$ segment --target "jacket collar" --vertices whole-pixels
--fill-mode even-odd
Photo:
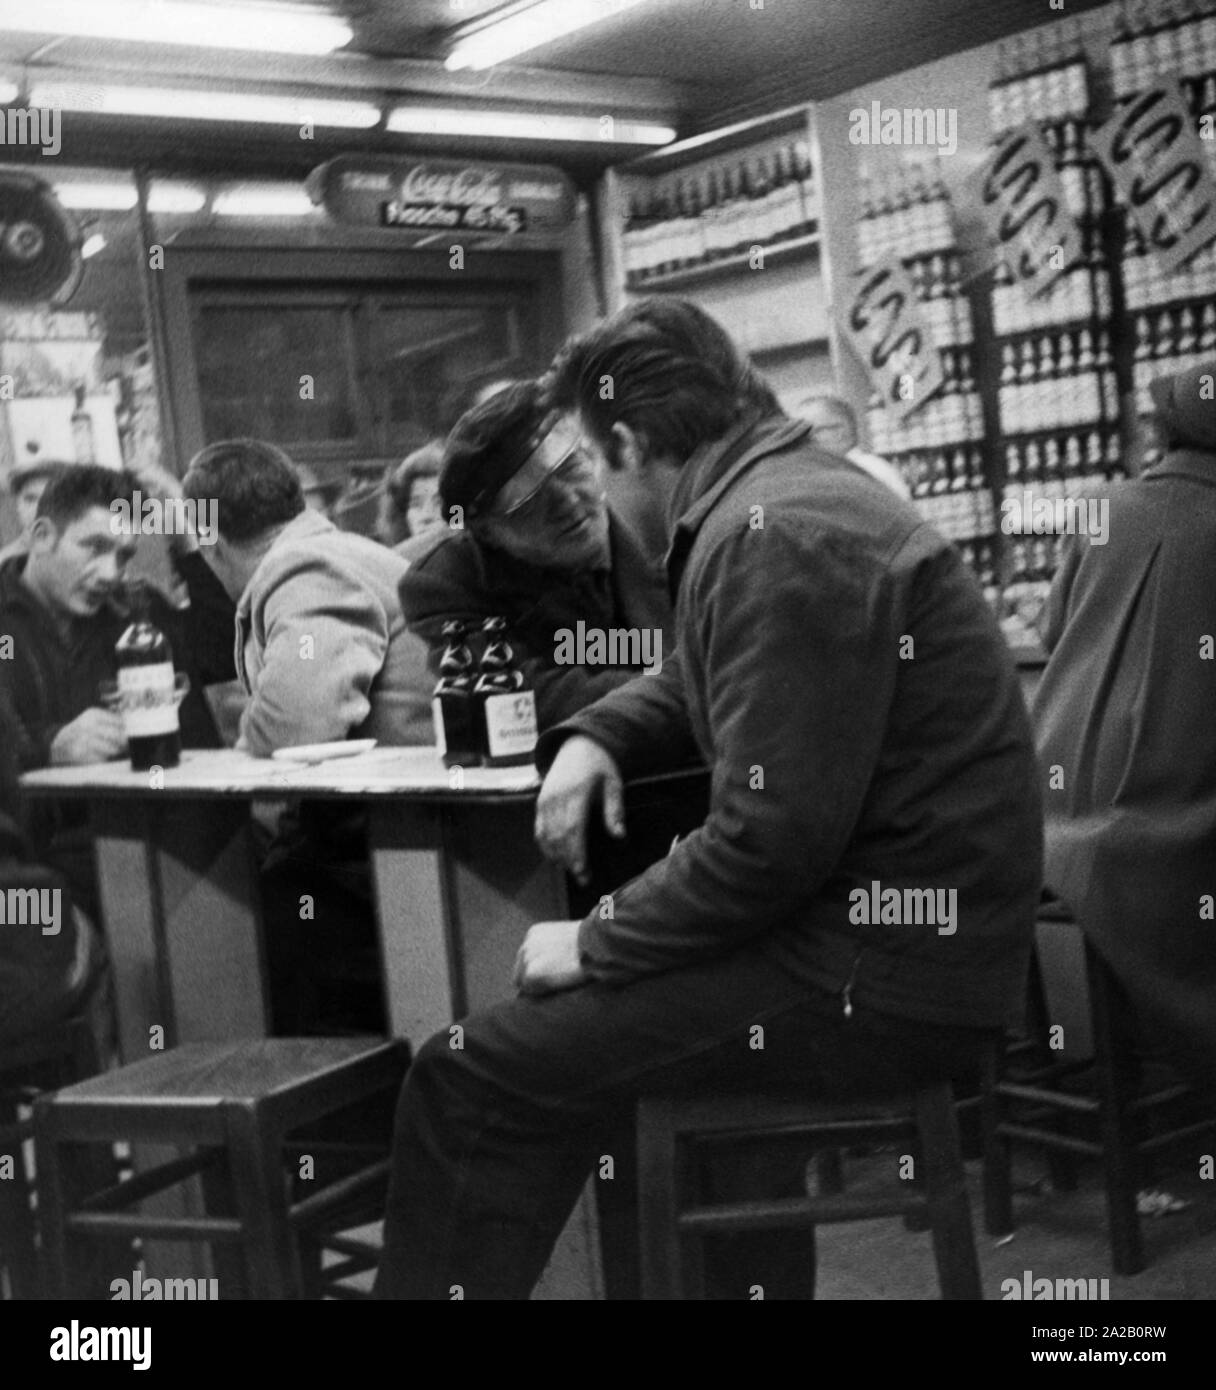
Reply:
[[[279,532],[270,548],[262,558],[241,595],[237,605],[237,618],[243,620],[248,619],[252,606],[254,594],[265,581],[267,569],[271,562],[276,550],[284,540],[297,540],[334,532],[339,528],[321,514],[310,509],[306,509],[295,517]]]
[[[812,427],[808,422],[787,417],[782,414],[750,414],[723,437],[700,447],[685,463],[681,479],[672,497],[671,515],[674,520],[671,543],[665,561],[671,592],[676,593],[685,561],[700,528],[726,492],[762,458],[785,449],[810,435]]]
[[[1184,477],[1211,486],[1216,486],[1216,453],[1192,448],[1169,449],[1161,463],[1141,475],[1141,481],[1150,481],[1166,477]]]

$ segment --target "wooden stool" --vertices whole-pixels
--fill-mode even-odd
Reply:
[[[7,1273],[8,1296],[22,1301],[42,1297],[38,1263],[38,1241],[32,1203],[32,1183],[25,1164],[24,1145],[33,1135],[33,1121],[20,1115],[42,1092],[94,1075],[101,1067],[96,1041],[88,1020],[80,1015],[60,1022],[43,1032],[0,1044],[0,1162],[11,1160],[15,1177],[0,1180],[0,1274]],[[112,1182],[117,1173],[111,1162],[107,1179]]]
[[[931,1230],[942,1297],[949,1300],[977,1300],[983,1298],[952,1092],[948,1082],[925,1087],[901,1102],[860,1104],[807,1101],[775,1096],[725,1095],[709,1098],[645,1098],[638,1105],[639,1198],[643,1297],[650,1300],[703,1296],[703,1239],[711,1235],[923,1214]],[[700,1204],[693,1181],[691,1146],[713,1140],[796,1139],[813,1151],[903,1137],[918,1139],[920,1179],[888,1194],[823,1192],[819,1195]]]
[[[1139,1058],[1133,1040],[1129,1005],[1117,980],[1082,935],[1093,1059],[1062,1060],[1047,1047],[1048,1011],[1041,995],[1043,976],[1037,946],[1032,961],[1030,1020],[1038,1038],[1012,1040],[1003,1057],[996,1057],[988,1068],[983,1090],[985,1226],[990,1234],[1003,1235],[1013,1230],[1011,1139],[1026,1141],[1047,1150],[1054,1187],[1062,1191],[1074,1188],[1073,1155],[1087,1155],[1101,1160],[1113,1267],[1121,1275],[1137,1274],[1147,1266],[1136,1201],[1143,1184],[1143,1159],[1203,1133],[1216,1131],[1216,1114],[1170,1120],[1195,1093],[1186,1085],[1174,1081],[1141,1095]],[[1058,912],[1040,918],[1040,929],[1081,931],[1067,916]],[[1145,1131],[1156,1120],[1156,1132]]]
[[[254,1300],[302,1298],[306,1287],[299,1251],[298,1235],[326,1222],[335,1210],[349,1211],[356,1196],[383,1185],[389,1168],[387,1156],[293,1202],[283,1153],[288,1136],[375,1094],[399,1089],[409,1062],[408,1043],[378,1039],[293,1038],[188,1044],[37,1100],[34,1119],[49,1295],[73,1297],[81,1242],[87,1238],[132,1236],[217,1242],[221,1292],[230,1296],[233,1283]],[[117,1142],[199,1147],[197,1151],[98,1192],[82,1193],[71,1165],[71,1148],[83,1142]],[[182,1218],[123,1213],[125,1209],[200,1173],[208,1176],[208,1207],[230,1206],[233,1213]],[[243,1246],[244,1262],[221,1264],[224,1246]]]

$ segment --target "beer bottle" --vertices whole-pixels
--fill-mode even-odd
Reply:
[[[435,689],[432,705],[436,744],[446,766],[478,766],[480,759],[473,705],[474,667],[473,656],[466,642],[467,627],[463,621],[453,620],[443,624],[445,646],[439,665],[440,679]]]
[[[150,595],[146,584],[137,581],[129,586],[128,593],[132,621],[115,646],[116,671],[119,701],[132,769],[144,772],[154,766],[170,768],[180,764],[181,748],[173,656],[168,640],[150,618]]]
[[[517,665],[506,635],[507,623],[501,616],[485,619],[482,630],[486,640],[474,693],[474,720],[478,733],[483,765],[489,767],[529,765],[533,762],[537,739],[535,696]]]

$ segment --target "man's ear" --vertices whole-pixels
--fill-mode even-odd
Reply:
[[[44,515],[36,517],[29,530],[29,551],[44,554],[51,553],[56,549],[60,534],[55,522],[49,517]]]
[[[616,467],[627,472],[641,472],[650,453],[644,436],[635,431],[627,424],[622,421],[616,421],[612,427],[612,436],[614,441],[613,462]]]

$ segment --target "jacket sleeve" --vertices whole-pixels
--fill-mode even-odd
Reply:
[[[695,761],[698,752],[689,721],[680,664],[677,656],[667,657],[657,674],[637,676],[543,734],[538,744],[537,765],[543,773],[551,765],[563,741],[579,733],[593,739],[612,755],[625,780]]]
[[[436,677],[443,648],[443,628],[446,622],[457,619],[478,627],[486,618],[502,615],[501,601],[493,594],[475,547],[460,540],[448,539],[410,565],[400,584],[401,605],[410,629],[427,641],[431,671]],[[549,728],[613,690],[633,680],[638,673],[631,667],[558,666],[553,662],[554,642],[551,632],[541,639],[534,623],[513,624],[509,638],[520,668],[535,690],[539,728]]]
[[[292,745],[346,739],[371,713],[370,688],[385,662],[389,640],[389,617],[370,591],[332,566],[296,568],[272,586],[260,611],[252,614],[255,636],[260,645],[259,667],[241,723],[238,747],[257,756],[268,756],[276,749]]]
[[[779,926],[816,895],[848,844],[879,758],[897,678],[902,604],[894,578],[826,537],[806,538],[771,522],[765,530],[727,537],[713,549],[684,598],[695,618],[694,639],[704,662],[705,697],[713,760],[709,816],[668,855],[614,895],[612,917],[593,914],[580,927],[581,956],[591,978],[616,984],[718,955]],[[639,682],[573,722],[611,747],[633,730],[652,739],[664,722],[652,710],[649,735],[645,716],[614,708],[635,697]]]
[[[179,625],[199,681],[204,685],[224,683],[236,678],[234,655],[235,629],[235,605],[199,551],[195,549],[175,556],[174,565],[189,594],[190,606],[179,618]]]

